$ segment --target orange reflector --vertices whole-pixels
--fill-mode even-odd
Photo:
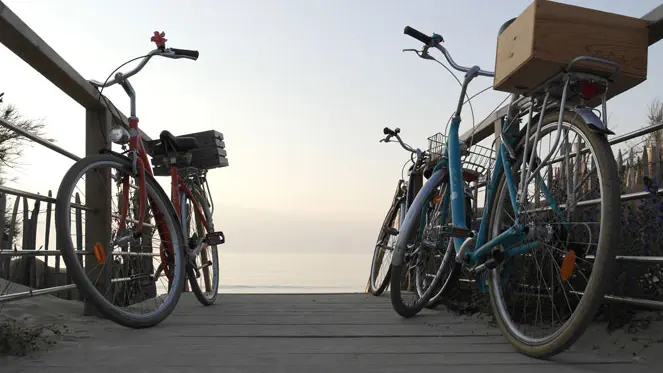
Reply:
[[[100,264],[105,264],[106,260],[105,250],[101,244],[102,243],[97,242],[93,248],[94,253],[97,261]]]
[[[573,250],[569,250],[569,251],[566,256],[565,256],[561,266],[561,278],[566,281],[573,273],[574,268],[576,259],[576,255],[574,251]]]
[[[435,204],[439,204],[442,199],[442,196],[440,195],[438,195],[434,197],[432,201],[434,205]]]

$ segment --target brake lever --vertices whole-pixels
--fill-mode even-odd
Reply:
[[[406,52],[411,51],[416,53],[419,57],[425,59],[434,60],[434,58],[428,54],[428,51],[429,47],[423,47],[425,48],[421,51],[420,51],[416,49],[404,49],[401,51]]]
[[[419,55],[420,58],[425,59],[431,60],[435,60],[435,58],[428,53],[429,47],[427,46],[423,48],[423,49]]]

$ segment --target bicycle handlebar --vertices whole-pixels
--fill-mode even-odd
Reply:
[[[138,66],[129,72],[127,73],[119,73],[121,78],[122,79],[126,79],[134,75],[144,68],[145,66],[153,56],[159,56],[174,59],[186,58],[187,59],[197,60],[199,53],[198,51],[170,48],[166,48],[162,50],[158,49],[153,50],[146,55]],[[106,88],[119,82],[117,74],[116,77],[104,84],[95,80],[90,80],[90,83],[99,88],[100,87]]]
[[[400,132],[400,128],[396,128],[392,130],[387,127],[383,128],[383,133],[387,136],[379,142],[392,142],[390,138],[394,137],[397,139],[402,148],[409,152],[417,154],[420,158],[425,153],[419,149],[415,149],[403,142],[403,141],[399,134]]]
[[[406,26],[403,33],[420,41],[426,45],[419,56],[425,59],[428,54],[428,49],[433,48],[438,49],[453,68],[459,71],[466,73],[473,69],[470,67],[464,67],[455,62],[446,48],[439,43],[445,41],[439,34],[434,34],[430,37],[409,26]],[[494,72],[483,70],[478,70],[477,75],[492,77],[494,76]]]
[[[105,88],[125,80],[134,75],[144,68],[145,66],[153,56],[159,56],[174,59],[187,58],[185,59],[197,60],[199,56],[199,52],[195,50],[180,49],[174,48],[166,48],[165,45],[166,41],[164,32],[159,33],[155,31],[151,41],[157,45],[157,49],[153,50],[146,55],[138,66],[129,72],[127,73],[117,73],[113,79],[105,83],[102,83],[95,80],[90,80],[91,84],[98,88]]]

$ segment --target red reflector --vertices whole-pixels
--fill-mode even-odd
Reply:
[[[583,96],[586,99],[591,99],[599,94],[601,88],[601,84],[597,83],[595,83],[583,80],[581,83],[582,88]]]

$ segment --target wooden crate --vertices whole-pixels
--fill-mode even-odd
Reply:
[[[622,69],[616,74],[610,74],[613,70],[605,65],[588,62],[579,62],[573,71],[591,72],[608,78],[612,81],[608,91],[608,99],[633,87],[645,80],[647,76],[648,24],[646,20],[545,0],[534,0],[514,22],[510,24],[498,38],[495,68],[494,89],[512,93],[524,94],[535,88],[561,71],[576,57],[581,56],[599,57],[617,62]]]
[[[188,151],[191,155],[191,162],[189,166],[201,169],[210,169],[222,167],[226,167],[229,165],[223,134],[214,130],[210,130],[201,132],[181,135],[177,137],[195,137],[201,147]],[[166,155],[163,148],[158,139],[146,143],[146,150],[149,155],[153,157],[152,161],[154,174],[157,176],[165,176],[170,175],[170,170],[160,159]]]

